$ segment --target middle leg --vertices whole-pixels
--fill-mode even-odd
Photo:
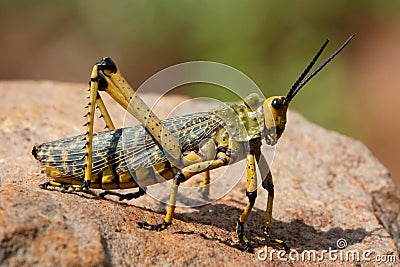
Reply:
[[[166,229],[172,222],[176,205],[176,201],[178,188],[181,183],[186,181],[190,178],[196,174],[209,170],[215,169],[224,166],[228,164],[230,160],[230,156],[229,156],[224,152],[219,152],[217,155],[215,160],[211,160],[197,163],[191,165],[184,168],[175,175],[171,189],[170,197],[165,218],[163,223],[157,224],[153,224],[145,221],[143,222],[138,222],[138,226],[146,229],[160,231]]]
[[[262,227],[263,234],[265,235],[267,242],[273,245],[277,245],[282,246],[285,250],[289,250],[290,246],[280,239],[275,239],[271,237],[272,212],[273,208],[274,196],[274,187],[272,174],[267,162],[265,158],[262,154],[257,155],[257,159],[261,175],[263,179],[262,183],[262,187],[268,192],[267,205],[265,213],[264,223]]]
[[[203,198],[207,199],[209,197],[210,189],[210,171],[208,170],[207,169],[204,173],[204,177],[203,181],[199,183],[200,189],[199,187],[199,191],[203,197]]]

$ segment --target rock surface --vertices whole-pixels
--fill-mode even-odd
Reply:
[[[87,93],[84,85],[50,82],[0,82],[0,265],[19,266],[152,266],[180,266],[187,265],[220,266],[289,265],[293,266],[314,265],[313,261],[301,259],[301,252],[315,251],[317,257],[325,257],[317,264],[324,266],[337,266],[363,264],[370,266],[378,265],[376,256],[394,257],[398,261],[387,265],[399,265],[400,199],[387,171],[362,143],[352,139],[314,125],[293,111],[289,112],[287,129],[278,144],[272,169],[276,192],[273,217],[273,233],[290,244],[293,251],[281,259],[282,254],[274,253],[264,261],[259,260],[257,251],[265,249],[260,229],[263,220],[267,194],[260,188],[255,207],[246,225],[246,233],[253,242],[255,254],[241,252],[235,232],[235,223],[247,201],[244,192],[245,179],[239,182],[229,194],[205,206],[189,208],[178,207],[173,225],[163,232],[153,232],[137,228],[136,221],[162,222],[165,206],[149,196],[127,202],[118,202],[111,198],[106,200],[82,193],[69,194],[54,190],[42,190],[36,185],[47,180],[30,153],[33,145],[83,133],[82,123]],[[173,108],[186,98],[173,96],[165,99],[155,112],[162,118]],[[122,125],[124,112],[114,102],[106,101],[116,125]],[[345,256],[355,251],[366,252],[370,261],[346,260]],[[338,250],[337,243],[339,239],[347,244],[345,248],[336,252],[337,259],[331,258],[322,250]],[[104,123],[100,121],[96,126],[99,131]],[[215,177],[222,170],[216,170],[211,173]],[[155,99],[153,95],[146,95],[144,99]],[[296,255],[295,251],[299,254],[300,260],[292,260]]]

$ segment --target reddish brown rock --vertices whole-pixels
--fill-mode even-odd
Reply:
[[[254,210],[246,227],[246,232],[253,242],[256,254],[240,252],[235,232],[235,222],[247,201],[244,194],[244,181],[240,182],[228,195],[210,204],[195,208],[176,208],[176,218],[172,226],[163,232],[153,232],[137,228],[136,221],[162,222],[165,206],[149,196],[145,196],[137,200],[122,203],[111,200],[103,200],[91,195],[62,193],[58,191],[42,190],[36,185],[47,180],[30,153],[34,144],[83,133],[86,93],[86,85],[65,83],[24,81],[20,82],[0,82],[0,265],[21,266],[104,266],[153,265],[170,266],[174,265],[235,266],[278,265],[282,263],[275,252],[272,260],[259,261],[256,253],[265,246],[260,230],[263,220],[267,193],[261,189]],[[393,255],[399,260],[399,195],[393,185],[388,172],[362,143],[310,123],[292,110],[288,116],[287,130],[279,142],[272,170],[275,182],[276,198],[273,217],[273,234],[286,240],[299,254],[310,249],[320,256],[324,250],[337,249],[337,240],[342,239],[347,242],[346,248],[338,253],[370,251],[369,257],[374,260],[377,255]],[[167,97],[155,112],[161,116],[166,116],[170,110],[185,99],[181,97]],[[327,253],[319,265],[328,266],[356,265],[357,261],[330,260]],[[107,101],[116,124],[122,125],[124,112],[114,103]],[[287,255],[285,264],[294,266],[313,265],[310,261],[293,260]],[[373,266],[378,263],[362,261],[366,266]],[[101,122],[96,125],[97,131],[104,127]],[[221,171],[212,171],[213,177]],[[147,100],[156,96],[146,95]],[[199,102],[197,108],[205,107]],[[292,258],[297,255],[292,251]]]

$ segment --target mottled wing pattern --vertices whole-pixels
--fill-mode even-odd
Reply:
[[[129,169],[134,170],[141,168],[146,168],[158,163],[168,161],[160,144],[155,141],[142,124],[137,126],[96,133],[93,136],[93,167],[92,172],[95,174],[100,172],[109,166],[113,165],[117,173],[125,172]],[[47,167],[56,168],[60,172],[62,177],[84,177],[85,157],[86,152],[85,145],[86,141],[84,135],[80,135],[56,141],[45,143],[35,147],[33,153],[36,159],[38,159],[43,167]],[[163,121],[164,125],[174,134],[178,137],[180,143],[183,151],[189,151],[197,147],[202,140],[212,137],[216,129],[222,125],[222,120],[207,112],[203,112],[179,117],[169,118]]]

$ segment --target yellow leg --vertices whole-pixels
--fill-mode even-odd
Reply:
[[[210,189],[209,183],[210,185],[210,171],[208,170],[207,169],[204,173],[204,179],[203,181],[199,183],[200,188],[199,190],[204,198],[208,198]]]
[[[260,171],[262,177],[265,177],[262,183],[263,188],[267,190],[268,194],[267,205],[266,210],[263,227],[262,226],[263,232],[266,236],[267,240],[273,244],[277,244],[280,245],[287,250],[291,249],[285,242],[279,239],[273,239],[271,236],[272,213],[273,208],[274,194],[274,187],[272,174],[270,170],[267,162],[264,156],[262,154],[258,156],[258,163]]]
[[[110,130],[114,130],[115,128],[115,126],[111,119],[111,118],[100,95],[100,94],[97,95],[96,104],[97,106],[105,123],[107,128]]]
[[[92,144],[93,132],[94,116],[97,96],[98,94],[98,68],[96,64],[93,68],[91,73],[90,92],[88,107],[87,120],[87,131],[85,135],[86,141],[86,146],[85,169],[85,173],[84,182],[81,188],[85,191],[90,187],[90,183],[92,171]]]
[[[180,172],[179,171],[175,177],[174,176],[173,183],[171,189],[170,197],[167,209],[167,212],[163,223],[158,224],[154,224],[144,221],[146,222],[139,222],[137,223],[139,227],[151,230],[161,231],[167,228],[172,222],[176,205],[177,192],[178,190],[179,185],[184,178],[184,175]]]
[[[107,110],[98,92],[98,87],[99,83],[98,75],[99,71],[97,65],[92,68],[91,79],[89,90],[90,91],[89,102],[87,106],[88,111],[85,117],[87,117],[87,123],[84,125],[88,127],[85,136],[86,143],[85,170],[85,174],[84,181],[82,185],[76,185],[61,183],[53,181],[44,183],[39,185],[41,188],[45,189],[49,186],[57,187],[61,188],[62,191],[66,190],[70,192],[75,191],[87,191],[90,186],[90,182],[92,177],[92,143],[93,135],[94,115],[96,106],[98,107],[101,114],[105,122],[108,129],[112,130],[116,129]],[[111,167],[106,168],[112,173]]]
[[[237,224],[236,231],[238,235],[239,240],[243,245],[245,251],[251,252],[252,248],[250,242],[244,234],[244,224],[247,220],[254,205],[257,195],[257,180],[256,175],[255,156],[252,154],[248,154],[246,158],[247,159],[246,164],[246,175],[247,179],[246,188],[246,194],[249,200],[243,212],[239,218]]]
[[[97,95],[96,104],[99,110],[104,121],[108,130],[115,130],[115,126],[101,97],[99,93]],[[111,165],[106,168],[103,171],[102,183],[104,181],[112,179],[114,175],[113,172],[113,168]],[[108,191],[104,191],[100,194],[101,198],[108,194],[113,194],[112,192]],[[124,198],[129,200],[129,198],[124,195],[120,194],[119,196],[121,202]],[[130,193],[126,195],[132,196],[132,198],[137,198],[135,194],[136,193]],[[143,190],[139,189],[138,195],[140,195],[141,194]]]
[[[173,180],[173,184],[171,188],[171,190],[169,202],[166,215],[164,220],[167,225],[171,224],[172,222],[173,217],[176,205],[176,201],[178,188],[180,183],[180,177],[177,177],[179,178]]]
[[[217,159],[203,162],[199,162],[191,165],[184,168],[175,175],[171,189],[170,197],[169,201],[166,215],[163,223],[159,224],[154,224],[147,222],[138,222],[138,226],[146,229],[160,231],[166,229],[172,222],[176,205],[176,201],[178,188],[180,184],[196,174],[203,172],[206,170],[211,170],[228,164],[230,159],[231,158],[224,153],[220,151],[217,155]]]
[[[166,153],[170,156],[170,160],[175,166],[179,166],[181,155],[181,147],[177,138],[165,127],[161,121],[151,110],[145,103],[136,93],[134,89],[130,86],[114,63],[110,58],[103,58],[102,61],[96,64],[100,68],[104,74],[105,87],[100,89],[106,91],[113,98],[125,109],[143,124],[151,134],[164,149]]]
[[[49,186],[59,188],[61,189],[61,192],[67,191],[70,192],[76,191],[80,191],[82,190],[82,186],[78,185],[67,184],[61,183],[54,181],[50,181],[38,185],[42,189],[48,189]]]
[[[93,130],[95,107],[98,107],[108,129],[116,129],[107,110],[98,92],[99,91],[105,91],[125,109],[141,122],[163,148],[170,157],[169,159],[174,165],[179,166],[181,158],[181,148],[177,138],[166,129],[158,118],[136,93],[123,77],[113,61],[108,58],[103,58],[100,62],[96,63],[91,72],[90,92],[87,117],[87,130],[85,135],[86,141],[85,172],[84,181],[81,188],[85,191],[90,187],[92,172],[92,148]]]
[[[264,189],[266,189],[268,193],[267,205],[266,210],[264,222],[264,225],[263,225],[265,229],[268,229],[268,233],[270,231],[272,219],[273,202],[274,198],[274,187],[271,173],[270,171],[262,184]]]

